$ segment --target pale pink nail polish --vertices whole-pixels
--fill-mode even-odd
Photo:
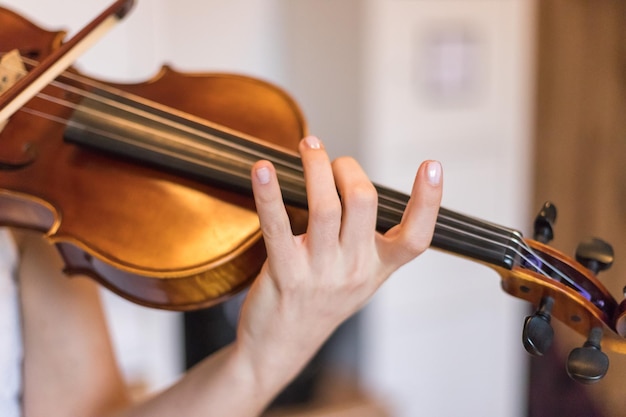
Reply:
[[[439,185],[441,181],[442,173],[442,169],[441,164],[437,161],[429,161],[426,168],[427,177],[428,181],[433,185]]]
[[[317,137],[313,136],[308,136],[304,139],[306,144],[310,149],[321,149],[322,145],[321,146],[321,142]]]
[[[265,167],[261,167],[257,169],[256,168],[255,174],[258,180],[261,184],[268,184],[270,181],[271,177],[269,168]]]

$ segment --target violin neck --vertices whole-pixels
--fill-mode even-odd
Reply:
[[[255,161],[266,159],[274,164],[286,204],[307,209],[307,199],[302,165],[299,155],[273,147],[254,139],[185,115],[177,115],[150,105],[143,106],[130,98],[126,104],[123,97],[115,96],[110,105],[105,98],[108,93],[102,92],[103,97],[97,99],[85,98],[76,108],[67,125],[65,136],[67,141],[120,155],[186,175],[218,186],[222,186],[247,194],[251,194],[250,170]],[[495,266],[510,269],[515,261],[522,238],[519,232],[441,208],[438,217],[432,242],[433,247]],[[400,223],[409,199],[408,195],[377,185],[379,197],[377,228],[381,233]]]

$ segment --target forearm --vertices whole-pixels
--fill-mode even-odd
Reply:
[[[260,415],[270,402],[295,375],[299,371],[290,366],[278,366],[273,370],[268,369],[271,360],[264,364],[256,363],[250,354],[234,343],[207,358],[185,374],[182,379],[167,390],[142,403],[134,405],[110,417],[134,417],[139,416],[162,417],[170,417],[174,415],[183,415],[187,417],[208,416],[250,417]],[[280,353],[276,352],[278,358]]]
[[[260,414],[267,405],[296,374],[309,358],[299,349],[293,349],[282,339],[274,339],[262,346],[254,341],[247,343],[236,342],[204,360],[167,390],[142,403],[130,403],[124,393],[125,387],[117,369],[95,283],[84,279],[69,279],[61,274],[58,256],[47,243],[36,235],[21,235],[19,241],[23,261],[20,270],[20,287],[22,299],[25,350],[24,401],[25,415],[30,416],[137,416],[244,416],[249,417]]]
[[[62,266],[58,255],[48,243],[38,235],[24,232],[16,237],[22,261],[19,268],[19,279],[22,314],[22,326],[24,349],[22,402],[24,416],[33,417],[98,416],[127,404],[126,388],[117,366],[95,283],[87,279],[77,278],[70,279],[61,272]]]

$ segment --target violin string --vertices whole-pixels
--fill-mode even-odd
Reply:
[[[253,150],[248,149],[241,145],[229,141],[218,136],[154,114],[122,103],[117,103],[113,100],[90,92],[80,90],[70,86],[62,86],[65,90],[75,93],[79,93],[83,96],[97,101],[101,103],[160,124],[180,132],[184,132],[206,140],[206,142],[201,142],[188,139],[180,136],[168,135],[167,138],[170,144],[175,144],[182,145],[200,152],[211,152],[219,156],[225,160],[232,160],[236,162],[242,163],[250,160],[269,159],[269,155]],[[83,107],[69,101],[49,96],[40,95],[40,97],[75,110],[80,108],[83,111],[92,115],[103,117],[112,117],[100,111]],[[211,148],[208,144],[218,144],[229,150],[235,150],[239,152],[239,155],[232,152],[226,152],[220,151],[216,148]],[[291,165],[286,161],[277,160],[276,163],[284,167],[291,169],[298,169],[298,167]],[[247,158],[240,158],[245,155]],[[164,131],[160,131],[162,136]],[[58,85],[57,81],[53,84]]]
[[[139,105],[156,111],[160,110],[170,116],[180,116],[183,120],[193,121],[212,127],[209,121],[173,108],[97,82],[79,75],[67,72],[64,77],[107,93],[114,97],[124,98],[130,103],[134,103],[138,106],[128,105],[89,91],[57,81],[51,83],[64,91],[69,91],[112,107],[129,113],[164,125],[182,131],[201,137],[211,142],[216,143],[234,150],[251,158],[261,159],[270,158],[269,154],[241,145],[191,126],[158,115],[154,113],[140,109]],[[290,164],[284,159],[274,161],[278,164],[292,168],[302,169]],[[279,149],[285,154],[293,157],[297,157],[296,153],[291,153],[285,149]],[[246,140],[243,133],[235,132],[240,138]],[[227,129],[224,125],[218,128]],[[264,146],[269,150],[270,146]]]
[[[195,135],[204,137],[208,141],[214,143],[218,140],[222,146],[229,148],[237,147],[237,151],[246,155],[248,161],[254,161],[260,159],[270,159],[274,163],[284,176],[288,176],[291,171],[296,170],[296,176],[292,176],[292,180],[298,181],[302,176],[303,171],[301,166],[295,166],[279,159],[273,158],[269,155],[255,150],[251,151],[247,148],[234,144],[230,142],[190,127],[180,123],[176,123],[140,109],[120,103],[97,94],[74,87],[61,82],[55,81],[53,84],[64,91],[83,96],[131,113],[169,126]],[[84,84],[88,83],[93,87],[106,91],[113,95],[120,95],[120,92],[107,86],[103,86],[79,76],[71,73],[65,73],[65,77]],[[41,98],[75,109],[77,108],[76,104],[40,93]],[[231,158],[232,153],[221,153],[220,156],[226,160]],[[198,147],[198,144],[188,141],[184,144]],[[384,209],[386,197],[383,194],[382,206]],[[133,100],[132,95],[124,94],[124,97]],[[119,140],[126,140],[120,137]],[[170,114],[172,109],[168,109]],[[236,162],[242,162],[241,159]],[[246,175],[249,175],[247,170]]]
[[[380,195],[382,202],[381,208],[385,209],[388,208],[393,212],[394,205],[400,206],[403,210],[406,205],[406,201],[390,197],[384,191],[387,191],[382,188],[383,192]],[[75,104],[68,101],[42,94],[41,97],[54,102],[58,104],[70,107],[76,110],[77,106]],[[69,90],[75,93],[81,93],[86,96],[104,101],[106,100],[107,104],[115,104],[113,103],[109,103],[107,99],[104,99],[92,93],[79,91],[73,88],[69,89]],[[151,117],[151,114],[147,114],[143,111],[124,105],[123,104],[124,109],[133,112]],[[208,139],[213,141],[213,137],[194,130],[191,133],[202,135]],[[294,168],[299,174],[303,173],[301,166],[290,166],[290,168]],[[254,159],[268,156],[257,152]],[[284,165],[281,160],[275,160],[271,161],[278,165]],[[230,157],[230,153],[225,154],[221,152],[220,156],[226,158]],[[186,128],[190,131],[185,125],[179,126],[177,123],[176,128]],[[197,143],[190,142],[189,145],[199,147]],[[85,111],[94,112],[90,108]],[[225,141],[226,146],[231,144]],[[301,179],[302,175],[300,175],[296,178]],[[172,140],[180,140],[176,138],[172,138]],[[408,201],[408,196],[403,195],[407,199]],[[506,231],[503,227],[502,232]]]
[[[270,159],[276,164],[282,166],[286,166],[296,170],[298,174],[302,174],[303,170],[301,166],[295,166],[282,160],[276,160],[268,155],[249,148],[232,143],[232,141],[224,140],[214,135],[208,135],[204,132],[197,129],[191,128],[181,123],[176,123],[170,120],[142,110],[136,107],[126,105],[117,101],[102,96],[83,89],[80,89],[58,81],[54,81],[53,84],[64,91],[66,91],[92,99],[130,113],[144,117],[154,121],[159,122],[179,130],[203,137],[211,142],[220,141],[222,145],[232,148],[236,148],[239,152],[252,153],[252,156],[248,155],[248,160],[265,158]],[[112,95],[123,97],[135,102],[149,102],[146,100],[135,96],[76,74],[66,71],[63,76],[73,81],[88,85],[94,88],[107,92]],[[380,195],[384,200],[391,204],[395,203],[403,208],[406,205],[406,201],[394,199],[384,193]],[[165,108],[168,114],[174,114],[174,109],[150,101],[149,104],[152,108],[160,107]],[[76,104],[66,101],[62,104],[76,109]],[[490,225],[493,227],[498,227],[505,233],[503,237],[509,233],[507,229],[497,225]],[[25,58],[24,61],[30,65],[36,65],[35,61]],[[221,154],[222,157],[229,157],[231,154]],[[55,100],[51,96],[47,100]],[[184,114],[187,118],[192,115]],[[192,146],[195,144],[186,143]]]
[[[20,111],[58,123],[67,126],[71,126],[121,142],[127,140],[124,136],[102,129],[97,128],[80,123],[64,118],[56,116],[37,110],[26,107],[22,107]],[[193,163],[207,169],[223,171],[226,169],[222,166],[213,164],[209,160],[196,158],[178,153],[176,157],[184,161]],[[231,177],[236,177],[244,180],[249,179],[249,175],[244,175],[240,170],[230,170],[224,173],[228,173]],[[147,143],[136,144],[144,150],[158,152],[161,150],[158,146]]]
[[[256,149],[251,149],[215,135],[210,134],[202,130],[162,117],[150,112],[142,110],[137,107],[130,106],[88,91],[54,80],[51,84],[65,91],[91,99],[112,107],[172,128],[181,131],[201,137],[209,143],[219,144],[227,149],[235,150],[245,157],[237,160],[237,154],[221,152],[219,156],[225,160],[229,159],[241,163],[263,159],[270,159],[276,165],[283,168],[283,176],[290,176],[289,171],[303,172],[301,167],[290,163],[285,159],[273,159],[270,154],[261,152]],[[140,103],[149,108],[163,111],[169,115],[180,115],[188,121],[194,119],[201,122],[207,121],[185,113],[180,112],[172,108],[133,95],[69,72],[64,72],[63,77],[96,88],[115,96],[122,97],[131,102]],[[50,96],[44,96],[40,93],[39,97],[73,109],[78,109],[77,105],[68,101],[54,98]],[[171,139],[177,141],[181,144],[198,149],[208,150],[197,142],[189,141],[182,142],[180,138],[169,137]],[[280,150],[288,156],[297,157],[296,153],[290,154],[284,150]],[[33,60],[23,59],[30,65],[36,64]],[[269,145],[264,147],[270,149]]]
[[[174,124],[171,120],[161,118],[151,113],[143,111],[135,107],[125,105],[97,94],[57,81],[52,82],[56,87],[69,92],[96,100],[128,112],[145,117],[158,122],[171,125],[177,129],[190,131],[188,127],[179,123]],[[67,72],[62,75],[67,78],[82,84],[87,84],[93,87],[117,96],[121,95],[120,91],[85,78],[79,75]],[[382,203],[380,207],[384,210],[389,208],[385,203],[395,203],[403,207],[406,203],[403,201],[398,201],[383,194],[381,196]],[[62,100],[49,96],[41,96],[43,98],[74,109],[77,108],[75,104],[68,101]],[[210,141],[220,140],[212,135],[209,137],[203,132],[193,129],[192,133],[203,136]],[[269,156],[256,152],[253,156],[259,159]],[[248,148],[237,147],[239,151],[250,152]],[[124,92],[123,97],[133,100],[132,96]],[[223,144],[230,147],[235,146],[230,142],[223,141]],[[282,160],[273,160],[272,162],[282,165],[284,164]],[[294,167],[299,174],[303,172],[301,167]],[[222,154],[220,156],[229,158],[231,154]],[[27,60],[30,65],[35,65],[31,60]],[[111,136],[109,132],[99,132],[104,134]],[[168,109],[170,114],[174,109]],[[190,144],[193,146],[198,144]],[[393,206],[391,210],[393,213]]]
[[[513,234],[510,238],[511,244],[506,244],[494,239],[487,238],[481,235],[469,233],[466,229],[460,228],[453,228],[455,232],[470,237],[481,240],[487,243],[498,246],[505,249],[509,249],[521,258],[527,266],[535,269],[539,273],[547,278],[554,279],[551,275],[539,266],[543,265],[553,273],[559,276],[562,281],[566,282],[575,287],[580,291],[589,294],[588,292],[578,286],[575,281],[553,265],[548,260],[541,256],[534,250],[517,234]],[[486,233],[498,236],[496,233],[486,229],[480,229]],[[519,266],[523,266],[522,262],[514,259],[511,259]],[[456,222],[458,219],[451,217],[447,217],[448,221]],[[437,223],[439,227],[450,228],[449,225]],[[466,222],[466,225],[474,226]]]
[[[44,112],[37,111],[24,107],[22,110],[31,114],[42,117],[46,117],[51,120],[71,126],[77,127],[83,130],[89,130],[105,137],[121,141],[127,141],[128,139],[119,135],[114,134],[108,131],[77,123],[70,120],[52,116],[47,116]],[[390,199],[386,194],[380,194],[381,203],[380,207],[382,212],[393,216],[393,221],[398,223],[407,202],[396,199]],[[40,97],[60,105],[67,106],[73,108],[77,106],[65,100],[50,96],[42,93]],[[452,222],[459,223],[458,219],[455,219],[449,216],[440,215],[442,220],[447,220]],[[249,174],[247,172],[244,174],[237,171],[233,171],[234,175],[238,175],[241,178],[247,178]],[[148,150],[156,150],[159,148],[150,147],[150,145],[141,143],[143,144],[139,145]],[[481,230],[478,226],[468,223],[466,228],[476,229]],[[504,238],[505,234],[495,235]],[[299,175],[298,180],[302,179]]]
[[[163,130],[159,130],[142,126],[142,130],[151,133],[157,133],[163,139],[167,139],[168,143],[181,145],[199,152],[212,153],[226,160],[231,158],[232,153],[226,153],[217,149],[206,146],[206,144],[188,139],[168,133]],[[40,93],[39,97],[54,103],[60,105],[76,110],[80,108],[84,112],[89,113],[94,116],[103,117],[111,117],[110,115],[98,110],[87,108],[83,108],[76,104],[63,99]],[[126,142],[130,143],[130,139],[118,135],[112,136],[110,132],[102,130],[98,130],[98,132],[94,132],[111,139],[115,139],[121,142]],[[200,131],[194,133],[207,139],[212,140],[213,136]],[[82,124],[79,126],[83,129],[89,129],[93,130],[93,127]],[[176,124],[176,126],[170,126],[181,130],[185,126]],[[134,122],[126,121],[126,125],[137,125]],[[134,114],[138,115],[145,112],[139,110]],[[68,118],[68,123],[72,120]],[[155,117],[153,121],[157,120]]]
[[[555,273],[560,274],[564,281],[572,282],[571,280],[548,262],[537,254],[524,242],[516,236],[511,239],[511,244],[507,244],[499,241],[493,238],[486,237],[479,233],[474,233],[469,229],[477,229],[481,232],[493,235],[493,236],[503,238],[507,236],[486,229],[482,229],[478,226],[444,214],[440,214],[437,226],[461,235],[479,240],[485,243],[498,246],[502,248],[510,250],[538,272],[548,278],[552,278],[543,269],[536,265],[537,261],[551,269]],[[87,128],[99,134],[104,135],[117,140],[123,140],[124,138],[107,131],[78,124],[70,120],[25,107],[21,110],[32,115],[42,117],[55,122],[66,125],[74,125],[81,128]],[[385,207],[383,203],[382,207],[387,209],[391,213],[400,218],[403,211],[395,207]],[[247,179],[249,175],[243,175],[238,171],[234,171],[230,173],[242,179]],[[206,168],[217,168],[206,161],[201,161]],[[147,149],[158,150],[158,148],[149,148],[150,145],[144,144]],[[521,265],[517,259],[513,258],[513,262]],[[441,222],[441,220],[445,220],[449,222],[448,224]],[[192,162],[198,162],[196,159]],[[188,160],[187,157],[182,157]],[[457,224],[457,226],[450,224]]]
[[[471,237],[511,250],[528,264],[535,268],[541,274],[550,278],[548,274],[535,264],[537,260],[554,272],[561,275],[564,280],[570,281],[562,272],[540,257],[521,239],[516,237],[510,241],[516,245],[503,243],[467,230],[477,228],[483,233],[487,233],[502,238],[508,238],[509,234],[507,228],[502,228],[503,234],[497,233],[446,215],[440,214],[439,218],[458,225],[454,226],[438,222],[438,226]],[[213,141],[222,139],[214,135],[208,135],[204,132],[170,120],[156,116],[152,113],[105,98],[99,95],[55,80],[52,84],[63,90],[99,101],[107,100],[106,104],[179,129],[186,130],[192,129],[192,133]],[[127,93],[122,93],[118,90],[83,77],[66,71],[62,76],[78,82],[99,89],[115,96],[122,96],[133,101],[137,101],[133,96]],[[302,168],[271,157],[267,154],[236,145],[224,140],[221,144],[231,147],[235,147],[246,154],[248,158],[253,157],[260,159],[271,159],[273,163],[279,166],[285,165],[289,168],[304,173]],[[399,221],[403,211],[394,206],[398,205],[405,208],[406,202],[383,194],[378,194],[381,202],[379,207],[384,211],[394,214]],[[23,107],[24,111],[67,125],[74,122],[67,120]],[[69,106],[76,109],[76,105],[68,101],[57,99],[51,96],[40,93],[40,97],[60,105]],[[119,135],[114,136],[108,131],[101,130],[96,133],[118,140],[127,140]],[[238,171],[231,171],[230,174],[245,178],[250,177],[247,171],[244,176]],[[187,145],[198,147],[198,143],[187,141]],[[34,65],[32,60],[25,59],[30,65]],[[82,126],[80,128],[93,129],[93,127]],[[223,153],[221,155],[227,157],[232,155]],[[167,108],[169,114],[173,109]],[[517,247],[521,248],[525,252],[519,251]],[[157,103],[149,103],[153,107]],[[211,165],[205,162],[206,167]]]
[[[170,126],[180,130],[185,130],[196,135],[203,136],[210,141],[220,140],[221,138],[207,135],[203,132],[196,129],[191,129],[186,125],[169,120],[139,109],[102,96],[55,80],[53,84],[64,91],[66,91],[101,102],[124,111],[132,113]],[[82,84],[86,84],[116,96],[122,96],[138,103],[139,98],[111,87],[73,73],[65,71],[63,77]],[[50,96],[45,96],[44,98],[62,105],[76,109],[76,105],[68,101],[62,101]],[[404,208],[406,201],[396,200],[382,193],[383,202],[395,203]],[[237,150],[245,152],[251,152],[249,148],[238,146],[229,141],[222,141],[223,144],[229,147],[237,147]],[[256,151],[252,151],[255,158],[266,158],[270,155],[260,153]],[[24,58],[25,62],[30,65],[37,65],[36,61]],[[290,166],[290,168],[295,168],[300,175],[303,171],[300,166]],[[286,163],[282,160],[273,160],[272,162],[282,165]],[[167,108],[168,114],[174,114],[173,109]],[[156,107],[157,103],[150,102],[151,107]],[[221,154],[222,157],[229,157],[231,154]],[[191,146],[198,145],[193,143],[186,143]],[[142,103],[146,99],[141,99]],[[503,232],[507,231],[504,227]],[[387,207],[383,204],[383,208]]]
[[[511,238],[511,242],[517,243],[517,246],[508,244],[476,234],[473,234],[465,229],[455,228],[446,224],[438,224],[438,227],[440,227],[451,230],[462,235],[483,241],[483,242],[498,246],[502,248],[510,250],[528,265],[536,270],[536,272],[548,278],[553,278],[543,270],[537,263],[538,260],[540,264],[549,265],[549,262],[542,258],[532,250],[528,244],[522,240],[517,238]],[[560,274],[562,279],[573,284],[575,283],[568,277],[555,268],[550,265],[551,269],[558,274]],[[522,267],[522,263],[517,258],[509,258],[515,263]]]

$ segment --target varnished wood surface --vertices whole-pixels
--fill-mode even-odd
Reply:
[[[151,306],[176,309],[198,308],[215,302],[246,285],[257,273],[265,257],[258,221],[251,198],[213,187],[202,182],[67,143],[63,140],[64,124],[18,111],[0,134],[0,161],[17,164],[30,160],[26,167],[0,172],[0,222],[39,230],[48,234],[52,242],[59,244],[70,272],[84,273],[96,277],[106,286],[135,302]],[[143,83],[115,87],[262,140],[293,150],[306,132],[306,123],[296,103],[283,91],[268,83],[248,77],[228,74],[182,74],[167,67],[153,78]],[[0,8],[0,52],[18,48],[24,56],[40,59],[61,43],[63,33],[39,29],[25,19]],[[25,107],[65,120],[70,117],[72,110],[35,97]],[[48,86],[46,93],[63,100],[78,102],[76,94]],[[121,273],[112,273],[111,266]]]

